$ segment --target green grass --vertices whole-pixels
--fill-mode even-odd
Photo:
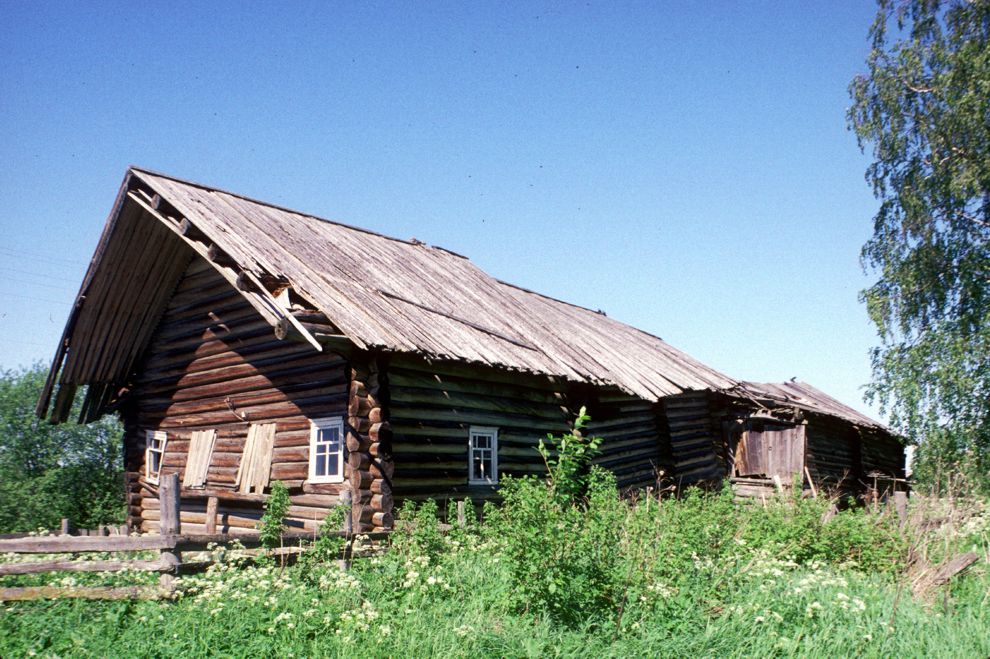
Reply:
[[[64,601],[7,604],[0,608],[0,656],[161,657],[165,656],[578,657],[640,657],[895,656],[984,657],[990,655],[990,576],[987,572],[988,533],[986,508],[978,507],[953,527],[951,543],[942,529],[927,546],[911,527],[899,532],[889,516],[850,511],[822,526],[820,502],[775,501],[769,507],[735,505],[725,496],[689,496],[687,500],[630,504],[606,496],[579,507],[579,514],[537,504],[539,491],[523,489],[521,496],[534,507],[525,514],[528,527],[512,531],[513,511],[491,515],[485,524],[444,534],[432,520],[436,510],[404,511],[407,525],[388,553],[355,562],[350,573],[339,572],[334,561],[285,568],[228,562],[199,577],[183,578],[175,600],[114,602]],[[945,588],[918,599],[910,590],[907,547],[943,554],[970,549],[981,551],[984,559]],[[594,565],[574,558],[607,536],[613,544],[596,555],[605,565]],[[543,554],[546,567],[534,578],[518,562]],[[582,615],[567,615],[558,602],[575,602]]]

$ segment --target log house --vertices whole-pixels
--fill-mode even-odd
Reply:
[[[781,485],[840,489],[852,493],[903,482],[903,448],[889,430],[804,383],[763,384],[738,381],[701,363],[659,339],[607,317],[491,278],[460,255],[416,241],[398,240],[134,167],[127,173],[67,322],[37,412],[57,424],[67,419],[76,392],[85,387],[81,422],[116,412],[123,422],[129,524],[148,532],[158,528],[157,489],[161,474],[181,474],[181,525],[190,532],[253,532],[272,480],[283,481],[290,490],[289,526],[314,531],[343,491],[351,492],[354,529],[390,529],[398,501],[431,498],[497,498],[498,478],[542,473],[544,466],[534,447],[545,434],[566,432],[578,409],[586,405],[593,419],[588,431],[604,438],[598,464],[614,472],[621,488],[718,482],[728,477],[741,495],[755,495]]]

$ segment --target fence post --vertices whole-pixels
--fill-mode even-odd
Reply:
[[[206,533],[209,535],[215,534],[217,526],[218,502],[218,497],[212,496],[207,499],[206,518]]]
[[[461,501],[457,501],[456,507],[457,523],[458,527],[463,528],[466,526],[465,503],[462,499]]]
[[[343,524],[343,529],[345,540],[345,544],[343,548],[342,557],[339,562],[340,569],[346,571],[350,568],[350,554],[352,542],[353,527],[352,510],[352,494],[350,490],[345,490],[339,494],[338,504],[344,508],[345,514]]]
[[[62,518],[61,521],[60,535],[65,536],[70,535],[70,522],[68,518]]]
[[[179,535],[181,531],[179,486],[179,477],[177,473],[161,474],[159,488],[160,520],[160,533],[163,537]],[[163,588],[172,589],[174,576],[181,561],[181,553],[175,550],[163,549],[161,553],[161,561],[171,568],[171,572],[163,573],[160,578],[160,584]]]

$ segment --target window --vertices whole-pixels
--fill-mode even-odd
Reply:
[[[498,434],[497,428],[472,426],[470,430],[469,449],[469,475],[468,480],[469,484],[496,484],[498,480],[498,462],[497,458]]]
[[[343,421],[339,418],[311,419],[310,455],[309,462],[309,482],[336,483],[343,482]]]
[[[145,450],[145,477],[148,482],[153,483],[159,483],[159,474],[163,461],[167,440],[167,433],[164,431],[154,431],[150,430],[146,431]]]

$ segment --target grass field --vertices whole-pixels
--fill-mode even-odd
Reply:
[[[437,524],[435,506],[404,510],[402,528],[386,553],[357,561],[346,574],[318,551],[299,565],[285,568],[226,552],[224,560],[202,576],[182,578],[173,600],[104,602],[70,600],[9,603],[0,607],[0,656],[83,656],[106,657],[217,656],[288,657],[346,656],[377,657],[655,656],[990,657],[990,511],[979,501],[912,500],[912,523],[902,527],[894,514],[851,509],[823,522],[827,501],[782,499],[763,505],[739,505],[727,494],[692,494],[681,500],[624,502],[601,483],[580,506],[552,500],[537,482],[507,487],[507,505],[501,510],[488,509],[485,522],[446,532]],[[916,594],[911,586],[931,566],[961,551],[978,551],[982,560],[949,584]],[[138,575],[85,575],[101,584],[139,581]],[[32,579],[63,585],[85,577],[56,574]]]

